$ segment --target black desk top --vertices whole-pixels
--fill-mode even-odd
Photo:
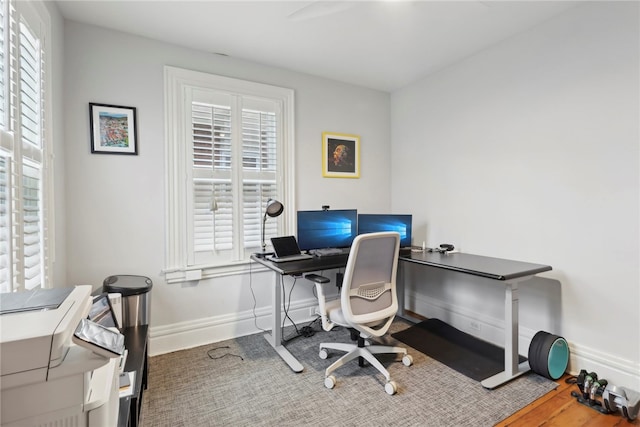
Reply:
[[[400,256],[399,259],[405,261],[474,275],[502,281],[520,278],[543,272],[552,270],[552,266],[503,259],[463,253],[453,253],[445,254],[434,252],[412,252],[409,254]]]
[[[348,254],[338,255],[333,255],[318,257],[314,257],[310,259],[295,261],[291,261],[276,263],[261,257],[254,254],[251,259],[282,275],[297,275],[309,272],[342,268],[346,266],[348,258]]]
[[[473,275],[503,281],[534,275],[546,271],[552,270],[551,266],[497,258],[463,253],[455,253],[443,254],[435,252],[411,252],[410,254],[400,255],[399,260]],[[306,260],[275,263],[255,255],[250,256],[255,261],[282,275],[297,275],[309,272],[342,268],[346,266],[348,254],[322,257],[316,257]]]

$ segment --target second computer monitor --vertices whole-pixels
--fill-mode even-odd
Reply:
[[[412,238],[412,215],[408,214],[360,214],[358,217],[358,234],[386,231],[397,231],[400,235],[400,247],[410,247]]]
[[[297,237],[299,246],[301,250],[307,250],[331,248],[345,248],[350,247],[357,234],[357,210],[354,209],[350,210],[329,210],[297,211]]]

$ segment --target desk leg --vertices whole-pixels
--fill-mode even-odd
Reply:
[[[504,347],[505,370],[482,381],[482,386],[489,389],[495,388],[529,371],[530,369],[528,361],[519,364],[518,343],[519,330],[518,327],[518,310],[519,306],[518,293],[518,281],[506,281],[505,300],[505,349]]]
[[[407,262],[400,260],[398,264],[396,283],[396,291],[398,303],[398,310],[396,316],[412,323],[420,323],[423,319],[418,318],[409,315],[405,308],[406,299],[405,295],[406,275]]]
[[[291,368],[295,372],[302,372],[304,368],[298,361],[285,347],[282,343],[281,316],[282,293],[281,288],[281,282],[284,278],[279,274],[275,272],[275,285],[272,294],[272,329],[271,333],[265,333],[264,337],[267,341],[276,351],[280,356]]]
[[[396,291],[398,303],[398,307],[397,316],[403,318],[405,317],[405,294],[404,290],[405,284],[405,268],[403,262],[399,261],[398,264],[396,280]]]

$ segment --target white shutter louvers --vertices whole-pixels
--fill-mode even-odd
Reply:
[[[167,223],[167,281],[171,283],[187,280],[191,277],[207,278],[241,271],[252,253],[260,249],[263,210],[269,197],[281,200],[290,213],[267,221],[266,233],[267,241],[270,237],[284,234],[293,216],[293,181],[286,176],[292,176],[293,147],[288,145],[293,135],[293,90],[166,66],[165,75],[167,136],[166,145],[170,167],[168,172]]]
[[[46,98],[48,85],[47,79],[46,42],[49,38],[50,30],[49,17],[45,7],[37,2],[23,2],[11,0],[0,0],[0,292],[9,292],[50,286],[48,276],[50,269],[49,241],[47,237],[47,200],[51,199],[47,193],[52,190],[50,172],[46,165],[49,139],[47,128],[50,101]]]

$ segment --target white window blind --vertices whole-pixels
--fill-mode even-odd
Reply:
[[[261,210],[269,197],[278,198],[277,177],[277,156],[278,126],[280,106],[279,101],[248,99],[240,95],[211,90],[197,90],[192,92],[191,111],[191,134],[193,178],[193,225],[192,264],[214,263],[218,261],[242,261],[249,252],[255,252],[261,245]],[[278,221],[269,221],[266,239],[278,233]]]
[[[12,263],[13,257],[10,251],[13,246],[10,241],[12,234],[10,231],[12,227],[11,214],[12,208],[10,205],[10,191],[11,187],[9,165],[9,159],[5,156],[0,156],[0,293],[3,293],[12,291]]]
[[[6,34],[8,25],[7,19],[8,13],[8,3],[4,0],[0,0],[0,129],[6,129],[7,110],[6,103],[8,101],[7,92],[7,87],[6,83],[7,79],[6,72],[7,72],[6,59],[8,55],[8,47]]]
[[[40,115],[41,111],[42,77],[40,64],[41,58],[40,42],[26,25],[22,21],[19,26],[20,56],[19,60],[20,96],[20,118],[21,136],[25,144],[29,144],[38,149],[42,147],[41,134],[41,119]]]
[[[184,280],[187,271],[199,270],[204,277],[240,271],[237,264],[247,262],[251,253],[260,250],[262,220],[267,198],[279,199],[293,212],[293,189],[292,178],[293,92],[289,90],[170,67],[166,67],[165,78],[168,93],[167,120],[169,127],[167,146],[172,167],[169,172],[169,189],[168,232],[169,244],[167,278],[168,282]],[[266,224],[265,240],[293,229],[292,214],[287,218],[269,218]],[[180,181],[181,169],[188,178],[185,186]]]
[[[23,168],[23,184],[22,188],[23,192],[23,248],[24,270],[24,285],[26,289],[31,289],[39,287],[44,283],[42,278],[43,268],[42,263],[43,259],[42,255],[43,233],[41,215],[42,210],[41,201],[41,186],[40,167],[26,164]]]
[[[0,0],[0,210],[0,291],[5,292],[50,286],[47,275],[50,270],[50,254],[47,236],[47,191],[50,178],[46,162],[50,153],[46,125],[49,117],[48,76],[45,43],[49,38],[49,16],[41,2],[20,2]]]
[[[210,105],[192,102],[193,151],[193,167],[200,170],[194,171],[194,248],[195,252],[224,251],[233,249],[233,208],[233,175],[234,163],[242,169],[242,199],[240,204],[242,223],[240,227],[243,236],[242,243],[244,249],[257,249],[261,244],[261,221],[263,203],[269,198],[277,198],[277,186],[276,182],[277,166],[276,143],[278,138],[276,113],[243,109],[241,114],[242,140],[235,142],[242,144],[242,162],[234,162],[232,151],[231,110],[229,106]],[[277,221],[269,222],[265,235],[269,238],[277,233]]]

